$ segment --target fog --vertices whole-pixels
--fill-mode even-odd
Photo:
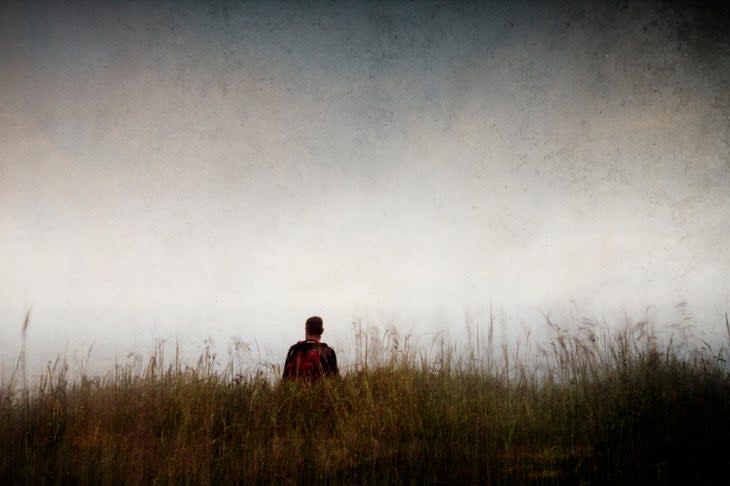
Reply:
[[[730,306],[730,45],[725,16],[675,3],[628,5],[499,2],[482,6],[395,2],[326,4],[207,2],[116,2],[111,5],[12,4],[0,7],[0,345],[4,374],[15,365],[24,315],[32,308],[27,347],[35,370],[59,354],[84,357],[91,348],[90,366],[102,370],[133,352],[146,354],[162,339],[198,350],[210,336],[223,352],[234,338],[251,344],[253,362],[278,362],[289,344],[301,338],[305,318],[317,313],[325,319],[325,339],[347,355],[352,345],[352,321],[395,326],[426,338],[444,329],[458,339],[467,322],[483,323],[496,315],[504,336],[519,336],[528,328],[543,329],[546,314],[564,320],[586,317],[611,324],[650,318],[660,326],[689,321],[705,339],[725,339],[724,316]]]

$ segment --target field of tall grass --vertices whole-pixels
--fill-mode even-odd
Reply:
[[[647,322],[616,328],[585,322],[567,329],[548,321],[553,338],[528,348],[495,344],[490,323],[479,338],[478,328],[463,347],[437,338],[428,349],[418,349],[391,327],[375,333],[356,327],[356,359],[338,378],[307,385],[279,381],[277,368],[240,374],[230,366],[219,366],[215,353],[207,349],[193,365],[174,358],[167,362],[162,345],[146,359],[136,358],[101,377],[72,372],[60,358],[35,383],[24,382],[24,349],[20,354],[15,375],[0,387],[0,484],[96,483],[101,484],[300,484],[307,483],[360,484],[605,484],[677,484],[725,476],[730,465],[730,376],[723,349],[659,338]]]

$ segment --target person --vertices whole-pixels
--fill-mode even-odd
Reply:
[[[325,343],[321,342],[321,337],[323,333],[323,319],[318,316],[312,316],[305,321],[305,340],[297,342],[289,348],[284,366],[283,379],[306,381],[314,381],[324,376],[338,376],[338,369],[335,351]]]

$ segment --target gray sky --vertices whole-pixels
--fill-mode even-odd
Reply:
[[[730,304],[730,47],[725,16],[691,9],[680,3],[609,5],[498,2],[483,6],[389,2],[298,5],[266,2],[111,2],[104,8],[92,2],[73,6],[1,6],[0,29],[0,345],[15,345],[24,313],[32,305],[35,343],[50,348],[96,342],[124,353],[154,337],[237,336],[266,343],[298,339],[306,316],[321,313],[335,341],[344,346],[354,317],[396,321],[412,326],[462,325],[464,311],[483,313],[491,304],[514,321],[540,321],[541,313],[572,311],[597,316],[640,313],[648,307],[671,314],[683,300],[701,325],[719,329]],[[13,348],[1,357],[12,362]]]

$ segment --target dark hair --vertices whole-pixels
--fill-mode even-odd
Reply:
[[[321,317],[317,316],[313,316],[308,318],[305,325],[306,333],[311,335],[320,336],[323,332],[323,321]]]

